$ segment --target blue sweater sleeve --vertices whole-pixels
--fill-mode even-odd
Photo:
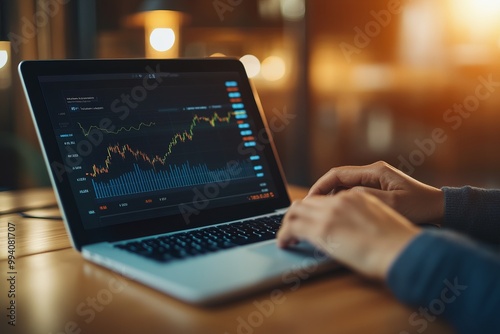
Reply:
[[[440,230],[424,231],[409,244],[395,261],[389,271],[387,281],[388,286],[398,299],[405,303],[416,307],[415,312],[410,315],[408,320],[410,325],[415,327],[416,332],[423,332],[427,327],[428,323],[434,321],[438,316],[443,317],[460,333],[500,333],[500,255],[489,248],[451,231]]]
[[[500,244],[500,190],[486,190],[468,186],[461,188],[454,188],[446,187],[442,188],[445,196],[445,211],[443,227],[462,232],[473,238],[486,242],[496,244]]]

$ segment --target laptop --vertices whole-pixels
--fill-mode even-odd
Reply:
[[[274,238],[290,202],[281,168],[264,115],[242,65],[237,59],[187,59],[153,60],[149,59],[24,61],[19,66],[19,71],[54,189],[66,228],[73,246],[87,259],[176,298],[193,304],[208,305],[225,302],[259,290],[294,282],[304,276],[319,273],[334,267],[335,263],[309,245],[302,243],[289,250],[278,249]]]

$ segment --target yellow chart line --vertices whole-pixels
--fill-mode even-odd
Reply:
[[[94,128],[108,134],[118,134],[123,131],[129,132],[133,130],[138,131],[140,131],[141,127],[145,126],[146,127],[150,127],[155,125],[155,123],[154,122],[146,123],[140,123],[137,127],[133,126],[128,127],[122,127],[115,131],[111,131],[107,129],[98,127],[94,125],[89,128],[87,132],[82,125],[78,121],[78,124],[82,131],[82,132],[86,138]]]

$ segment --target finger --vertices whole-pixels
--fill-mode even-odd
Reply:
[[[288,227],[294,219],[296,215],[295,214],[295,208],[300,205],[301,200],[297,200],[292,203],[289,208],[282,220],[280,228],[276,235],[277,243],[279,247],[284,248],[295,244],[299,242],[299,240],[288,233],[282,231],[288,231],[289,227]]]
[[[310,225],[312,215],[317,211],[313,210],[310,204],[305,204],[302,202],[294,202],[285,216],[281,227],[277,235],[277,242],[279,247],[285,248],[307,238],[308,232],[311,230]]]
[[[289,222],[294,219],[295,216],[293,208],[297,206],[299,201],[294,201],[284,216],[282,220],[280,228],[277,233],[276,236],[278,246],[282,248],[285,248],[289,246],[293,246],[301,241],[297,239],[292,237],[289,238],[285,241],[282,237],[282,239],[279,238],[280,232],[281,231],[287,228],[286,226],[291,223]]]
[[[283,224],[282,226],[278,232],[276,238],[278,247],[282,248],[286,248],[292,246],[296,244],[301,240],[294,231],[292,226],[295,224]]]
[[[326,195],[337,189],[351,188],[355,186],[361,186],[375,188],[381,188],[380,183],[380,175],[376,171],[374,164],[366,166],[350,166],[334,168],[332,169],[318,180],[311,188],[307,196],[318,195]]]

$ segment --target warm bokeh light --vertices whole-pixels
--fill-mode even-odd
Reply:
[[[226,55],[222,53],[217,52],[212,54],[211,53],[210,57],[226,57]]]
[[[465,13],[465,11],[471,15],[480,15],[483,17],[494,16],[498,18],[497,14],[500,12],[500,1],[496,0],[455,0],[458,6],[462,6]]]
[[[260,73],[261,69],[261,64],[259,60],[256,56],[252,55],[245,55],[240,58],[240,60],[244,66],[247,74],[249,78],[253,78],[257,76]]]
[[[385,109],[376,107],[367,114],[367,122],[366,126],[367,138],[367,144],[369,148],[373,151],[381,153],[386,152],[391,149],[390,148],[394,138],[393,127],[393,119],[389,109]]]
[[[451,0],[451,6],[453,6],[455,14],[456,26],[466,28],[469,32],[471,38],[486,38],[496,33],[496,38],[498,38],[498,30],[500,27],[499,19],[500,15],[500,1],[496,0]]]
[[[316,42],[310,57],[310,83],[315,92],[331,95],[331,91],[337,91],[342,88],[340,84],[345,76],[348,69],[345,65],[345,60],[339,47],[333,43],[328,39],[324,38]]]
[[[156,50],[160,52],[164,52],[172,48],[174,44],[176,39],[175,34],[173,30],[169,28],[156,28],[151,32],[150,37],[150,43],[152,47]]]
[[[285,76],[286,72],[286,65],[283,59],[279,57],[275,56],[270,56],[263,61],[262,66],[262,76],[267,80],[272,81],[276,81],[281,79]]]
[[[352,68],[350,82],[355,89],[359,91],[381,91],[390,89],[394,82],[394,76],[393,69],[385,64],[361,64]]]
[[[281,0],[280,3],[281,7],[281,11],[284,18],[292,21],[296,21],[300,20],[304,17],[305,13],[305,4],[304,0]]]
[[[8,59],[8,52],[5,50],[0,50],[0,69],[4,67],[7,63]]]

